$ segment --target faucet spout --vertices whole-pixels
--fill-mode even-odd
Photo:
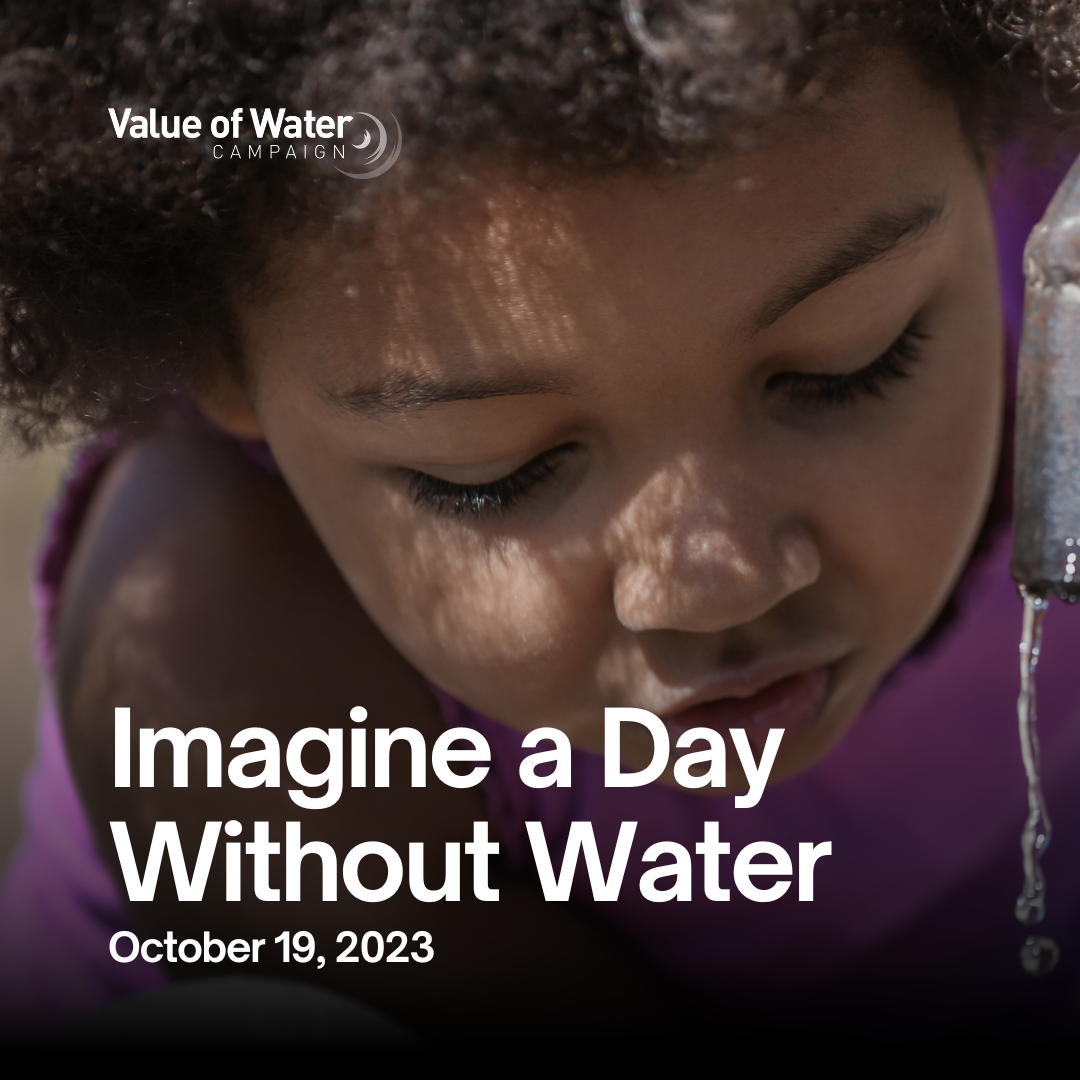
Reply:
[[[1080,599],[1080,345],[1080,157],[1060,185],[1043,218],[1030,235],[1024,251],[1025,308],[1018,381],[1015,467],[1014,536],[1011,576],[1032,595],[1055,595],[1071,603]]]

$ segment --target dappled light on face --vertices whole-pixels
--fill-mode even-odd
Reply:
[[[815,583],[821,570],[820,556],[805,525],[772,520],[768,498],[750,478],[733,475],[729,468],[721,478],[706,478],[697,458],[689,453],[657,475],[633,498],[620,516],[613,540],[618,553],[614,590],[615,609],[621,624],[632,631],[667,630],[714,632],[729,629],[758,618],[793,593]]]
[[[485,655],[498,656],[502,664],[526,666],[535,678],[549,678],[540,663],[560,641],[560,627],[575,602],[562,577],[558,555],[519,539],[487,536],[480,532],[464,533],[448,544],[446,520],[418,529],[400,551],[401,573],[410,611],[433,613],[424,625],[424,632],[450,647],[469,641]],[[423,575],[408,572],[418,565],[426,568]]]
[[[258,412],[283,473],[366,612],[416,670],[473,708],[522,730],[551,722],[591,749],[608,704],[677,713],[691,698],[758,693],[756,684],[838,665],[823,720],[783,769],[802,768],[839,735],[888,668],[918,639],[970,549],[990,477],[999,395],[985,375],[999,348],[992,277],[974,273],[992,254],[981,178],[958,134],[954,109],[905,70],[862,86],[854,110],[683,174],[659,179],[623,172],[532,187],[509,167],[465,180],[440,200],[390,203],[368,237],[337,235],[326,242],[317,273],[294,272],[296,288],[277,297],[277,323],[249,311],[247,329],[267,360],[254,382]],[[921,350],[910,376],[883,395],[807,393],[873,367],[918,314]],[[950,209],[924,234],[918,226],[943,198]],[[906,236],[904,257],[884,258]]]
[[[379,362],[401,369],[435,372],[452,365],[455,374],[493,359],[520,363],[579,357],[586,337],[580,301],[587,296],[587,322],[607,324],[613,333],[619,324],[614,299],[606,298],[603,280],[562,199],[555,193],[523,188],[502,175],[483,188],[483,196],[466,192],[450,207],[430,208],[407,229],[388,227],[378,230],[372,250],[371,279],[379,296],[372,328],[384,343]]]

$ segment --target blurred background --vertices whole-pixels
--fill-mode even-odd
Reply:
[[[22,778],[34,749],[34,725],[40,677],[33,660],[32,645],[34,622],[30,593],[31,566],[41,530],[44,513],[50,504],[67,459],[67,449],[50,449],[28,455],[8,445],[0,445],[0,867],[6,862],[18,838],[20,827],[18,802]]]

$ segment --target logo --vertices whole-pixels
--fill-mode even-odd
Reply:
[[[250,127],[243,107],[236,107],[230,115],[216,115],[210,121],[210,137],[231,141],[211,143],[203,133],[203,119],[197,116],[159,115],[156,107],[148,109],[149,117],[128,107],[120,114],[111,106],[108,111],[116,138],[159,140],[184,139],[203,143],[215,160],[229,159],[246,160],[302,159],[327,160],[342,175],[358,180],[369,180],[384,174],[397,162],[402,146],[402,132],[396,117],[391,113],[396,136],[391,147],[387,127],[373,114],[361,111],[345,115],[316,115],[309,109],[301,115],[289,115],[285,109],[249,109]],[[373,137],[371,124],[377,133],[377,142]]]
[[[400,153],[402,144],[402,133],[395,116],[390,114],[396,129],[396,142],[386,158],[376,167],[369,171],[351,172],[336,165],[334,167],[337,171],[350,178],[360,180],[372,179],[388,171],[396,162]],[[378,143],[375,149],[363,162],[364,166],[370,165],[382,158],[387,149],[388,137],[385,125],[375,115],[365,112],[353,113],[354,120],[361,117],[366,117],[373,121],[378,132]],[[358,143],[349,144],[356,150],[363,151],[371,147],[372,137],[370,129],[365,127],[363,139]]]

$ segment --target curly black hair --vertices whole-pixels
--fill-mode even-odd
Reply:
[[[146,409],[220,362],[239,364],[239,347],[229,297],[259,274],[268,227],[316,221],[332,205],[336,174],[311,162],[215,159],[205,141],[116,138],[107,109],[199,116],[206,132],[211,117],[242,109],[393,112],[406,133],[403,162],[419,177],[433,155],[491,149],[572,169],[682,167],[745,133],[874,49],[898,45],[953,96],[974,143],[990,147],[1026,120],[1068,122],[1079,107],[1080,19],[1065,0],[529,0],[7,0],[0,13],[0,405],[25,443],[33,444],[70,421],[96,428]]]

